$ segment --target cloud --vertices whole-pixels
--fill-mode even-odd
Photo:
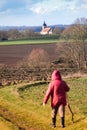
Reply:
[[[60,12],[64,11],[66,12],[67,10],[71,12],[76,12],[80,10],[81,9],[87,9],[87,0],[19,0],[21,1],[15,0],[4,0],[0,1],[0,7],[4,7],[3,6],[5,7],[0,11],[2,11],[1,13],[5,12],[5,10],[7,14],[7,12],[10,13],[14,12],[17,13],[23,13],[24,10],[24,13],[28,11],[28,13],[31,12],[42,15],[51,13],[52,12],[60,11]],[[23,8],[23,12],[22,10]]]
[[[27,13],[24,8],[12,9],[8,8],[8,9],[0,11],[0,15],[19,15],[24,14],[24,11],[27,15]]]
[[[83,1],[80,6],[82,10],[83,9],[87,9],[87,0],[83,0]]]
[[[62,0],[48,0],[50,1],[45,0],[43,1],[41,1],[34,4],[33,5],[31,8],[29,7],[30,10],[38,14],[42,14],[49,13],[54,11],[58,11],[66,9],[70,9],[68,10],[72,9],[70,10],[75,9],[75,5],[77,0],[73,1],[65,0],[60,1]]]
[[[81,7],[83,9],[87,9],[87,4],[82,4]]]
[[[70,11],[74,11],[75,12],[81,9],[85,9],[83,8],[87,9],[87,0],[61,0],[63,1],[59,0],[48,0],[50,1],[46,0],[37,0],[37,2],[35,3],[32,2],[32,0],[30,0],[32,4],[31,6],[27,6],[27,10],[28,9],[35,13],[39,14],[43,14],[50,13],[54,11],[65,11],[63,10],[67,11],[66,10]]]

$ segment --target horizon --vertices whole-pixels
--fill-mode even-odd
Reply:
[[[33,25],[29,26],[30,25],[0,25],[0,27],[42,27],[43,24],[42,22],[42,25],[35,25],[37,26]],[[68,26],[72,24],[54,24],[52,25],[46,25],[49,26]]]
[[[47,25],[69,25],[73,24],[76,20],[78,18],[83,18],[81,17],[87,18],[87,0],[53,0],[18,0],[2,0],[4,1],[0,1],[0,18],[1,16],[0,22],[0,26],[42,26],[43,22],[46,21]]]

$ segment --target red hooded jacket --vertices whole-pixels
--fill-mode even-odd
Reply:
[[[50,84],[49,85],[48,89],[44,98],[44,101],[42,101],[46,104],[50,96],[51,96],[51,106],[54,107],[61,104],[65,106],[66,104],[66,92],[68,92],[70,88],[68,86],[65,81],[64,82],[61,78],[61,75],[59,71],[57,70],[55,70],[52,74],[52,80]]]

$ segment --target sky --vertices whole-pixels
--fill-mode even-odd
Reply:
[[[87,0],[0,0],[0,26],[42,26],[43,22],[45,21],[47,25],[55,25],[59,24],[68,25],[73,24],[76,20],[78,18],[87,18]]]

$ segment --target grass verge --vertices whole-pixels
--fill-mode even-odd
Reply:
[[[44,83],[40,82],[39,83],[25,84],[19,84],[21,85],[7,87],[0,89],[0,113],[2,117],[12,123],[16,128],[26,130],[31,130],[29,129],[36,130],[52,130],[49,125],[51,120],[51,115],[50,100],[48,103],[45,108],[42,106],[43,98],[45,93],[48,86],[48,83],[42,82]],[[67,81],[70,87],[69,97],[70,101],[71,107],[74,113],[74,123],[72,123],[71,119],[71,115],[69,110],[66,106],[66,127],[63,129],[68,130],[66,129],[73,130],[86,130],[87,128],[87,106],[86,104],[87,98],[86,94],[87,90],[86,83],[87,85],[87,78],[81,78],[79,79],[68,79]],[[62,130],[62,128],[60,128],[60,119],[58,114],[57,119],[57,127],[54,129],[58,129]]]

